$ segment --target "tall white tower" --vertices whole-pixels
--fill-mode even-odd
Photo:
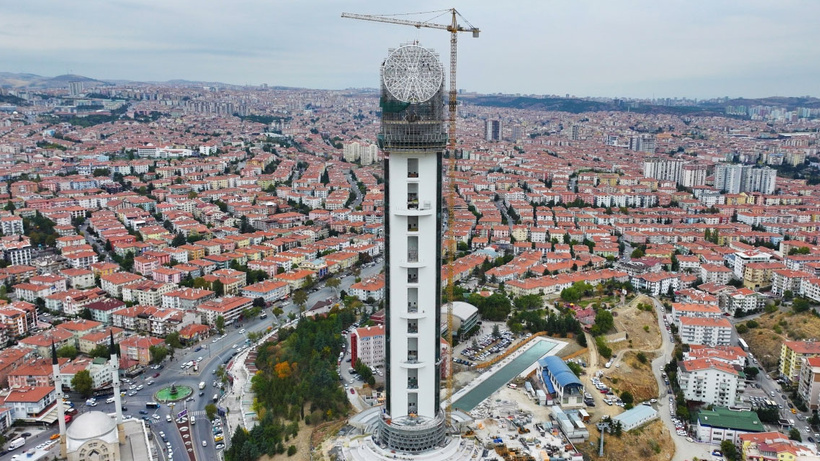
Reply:
[[[386,403],[382,417],[379,443],[393,450],[412,453],[428,451],[443,443],[446,435],[444,416],[440,406],[440,339],[442,156],[447,141],[444,96],[444,69],[435,53],[415,43],[391,49],[381,68],[381,99],[382,121],[379,142],[384,152],[386,219],[386,290],[387,308],[386,331]]]
[[[58,414],[58,423],[60,439],[60,458],[65,460],[67,453],[66,424],[65,419],[65,411],[63,401],[62,382],[56,349],[56,348],[52,340],[51,346],[52,360],[52,373],[54,381]]]
[[[118,433],[119,443],[124,444],[126,440],[123,423],[122,410],[122,404],[119,374],[119,361],[113,337],[113,332],[109,330],[110,338],[109,350],[110,356],[109,366],[111,367],[112,375],[112,385],[114,394],[116,418],[116,422]]]

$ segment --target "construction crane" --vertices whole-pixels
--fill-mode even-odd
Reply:
[[[447,203],[447,227],[446,236],[447,262],[446,266],[447,280],[447,340],[449,344],[450,354],[454,354],[453,341],[454,268],[454,261],[456,253],[456,243],[454,229],[455,179],[455,164],[457,91],[456,77],[457,69],[457,40],[459,32],[471,32],[473,38],[478,38],[480,30],[468,22],[454,7],[450,9],[419,13],[407,13],[400,16],[428,14],[438,14],[433,19],[448,13],[452,16],[449,24],[442,24],[425,21],[416,21],[387,16],[380,16],[349,13],[342,13],[342,18],[346,18],[410,26],[417,28],[430,28],[444,30],[450,33],[450,65],[448,106],[449,110],[448,141],[447,147],[449,159],[447,173],[448,184]],[[445,412],[447,426],[453,428],[451,418],[453,387],[453,363],[451,359],[447,366],[447,375],[446,384],[447,392]],[[465,23],[466,27],[458,23],[459,18]]]

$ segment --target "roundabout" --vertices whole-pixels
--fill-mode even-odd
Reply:
[[[188,386],[180,385],[179,386],[172,384],[173,385],[161,388],[155,395],[156,400],[163,403],[176,401],[184,399],[192,395],[194,391],[192,387]]]

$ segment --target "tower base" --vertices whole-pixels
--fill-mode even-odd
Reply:
[[[446,423],[443,414],[439,413],[435,418],[428,418],[419,416],[394,419],[384,416],[380,417],[378,444],[386,448],[407,453],[422,453],[446,445],[447,433]]]

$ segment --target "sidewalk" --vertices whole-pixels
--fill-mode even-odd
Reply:
[[[256,425],[256,417],[252,408],[254,397],[251,387],[251,374],[248,370],[246,363],[249,354],[254,351],[256,347],[269,339],[278,332],[278,327],[265,335],[255,344],[238,354],[230,364],[230,367],[226,370],[233,378],[233,385],[222,397],[218,403],[226,409],[226,416],[227,434],[233,435],[235,428],[241,426],[249,430]]]

